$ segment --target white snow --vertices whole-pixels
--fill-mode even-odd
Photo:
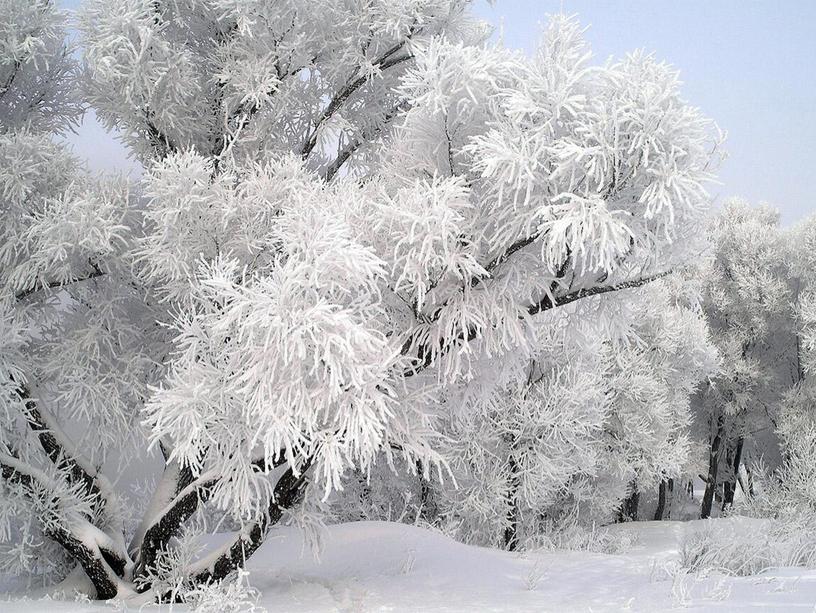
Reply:
[[[280,529],[250,561],[251,584],[262,592],[261,604],[270,612],[459,612],[482,611],[504,612],[695,611],[813,611],[816,600],[816,571],[797,569],[777,569],[752,577],[711,576],[702,578],[676,571],[684,537],[705,527],[706,521],[676,522],[665,521],[628,524],[609,528],[635,541],[627,552],[614,555],[582,552],[512,553],[463,545],[436,533],[416,527],[379,522],[357,523],[334,526],[327,529],[320,561],[314,560],[310,551],[304,549],[301,536],[293,529]],[[130,610],[169,611],[170,607],[143,607],[44,600],[0,601],[2,613],[34,613],[39,611],[81,613]],[[230,536],[217,535],[214,545]],[[712,522],[728,522],[740,520],[717,519]],[[187,608],[177,605],[172,610],[183,611]]]

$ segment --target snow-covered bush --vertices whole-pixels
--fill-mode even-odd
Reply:
[[[638,534],[630,531],[614,530],[594,524],[589,525],[575,514],[568,516],[562,516],[557,522],[553,522],[527,541],[525,548],[534,551],[582,551],[607,554],[619,554],[628,552],[638,544]]]
[[[258,604],[260,595],[258,591],[249,585],[247,577],[248,573],[239,569],[233,577],[228,577],[217,583],[198,586],[188,591],[183,594],[184,600],[191,606],[191,610],[195,613],[266,613],[266,609]]]

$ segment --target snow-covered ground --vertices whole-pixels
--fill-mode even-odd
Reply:
[[[406,525],[372,522],[332,526],[326,533],[320,561],[315,561],[296,531],[282,528],[250,562],[251,584],[262,592],[260,604],[270,612],[453,612],[494,611],[499,612],[548,611],[814,611],[816,603],[816,572],[799,569],[775,569],[753,577],[710,576],[704,579],[678,571],[681,547],[686,535],[704,528],[706,522],[647,522],[611,527],[624,542],[630,537],[634,544],[624,553],[614,555],[582,552],[532,553],[519,554],[462,545],[436,533]],[[100,604],[29,599],[0,601],[2,613],[68,612],[81,613],[134,610],[167,611],[169,607],[127,607],[122,604]],[[186,607],[175,605],[174,610],[183,611]]]

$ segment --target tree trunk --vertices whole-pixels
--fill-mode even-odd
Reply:
[[[654,517],[655,522],[663,520],[666,515],[667,498],[672,497],[674,483],[673,479],[665,479],[659,484],[658,498],[658,502]],[[669,499],[669,511],[668,515],[670,516],[671,510],[671,503]]]
[[[420,507],[418,510],[418,517],[427,521],[433,521],[437,515],[438,512],[433,490],[430,480],[424,473],[424,467],[421,460],[416,460],[416,468],[420,486]]]
[[[745,474],[738,473],[738,481],[744,493],[750,496],[754,496],[753,477],[750,468],[747,464],[743,463]]]
[[[634,521],[638,521],[638,510],[640,494],[639,493],[636,481],[632,481],[632,490],[628,497],[622,501],[618,517],[619,523]]]
[[[724,434],[725,424],[725,418],[723,414],[720,414],[717,420],[717,425],[716,432],[711,444],[709,463],[705,492],[703,498],[701,510],[701,518],[705,519],[710,517],[717,485],[717,479],[718,469],[722,448],[722,442]]]
[[[508,524],[504,532],[504,542],[505,546],[508,551],[516,551],[518,544],[518,535],[519,513],[518,502],[517,498],[519,485],[518,471],[518,467],[511,454],[509,461],[511,476],[509,486],[508,499],[510,504],[510,508],[508,512]]]
[[[299,474],[295,474],[291,467],[287,469],[278,481],[274,489],[274,496],[269,502],[267,513],[257,521],[247,526],[231,541],[222,546],[219,551],[194,564],[186,572],[194,585],[208,584],[220,581],[238,569],[243,567],[248,559],[254,554],[263,543],[270,528],[279,522],[285,510],[290,509],[301,501],[308,483],[307,472],[311,464],[311,459],[301,467]]]
[[[736,446],[730,459],[729,465],[731,469],[731,474],[729,479],[725,484],[723,503],[722,509],[724,510],[733,505],[742,457],[744,443],[744,439],[741,435],[737,441]]]
[[[126,551],[115,551],[109,547],[117,544],[110,541],[101,544],[97,541],[93,531],[87,529],[93,525],[89,521],[74,519],[75,526],[61,525],[44,526],[44,532],[64,549],[80,566],[94,587],[98,599],[112,599],[118,594],[118,582],[124,576],[128,561]],[[0,454],[0,478],[10,483],[20,484],[35,500],[41,491],[54,491],[53,485],[42,471],[30,467],[10,455]]]

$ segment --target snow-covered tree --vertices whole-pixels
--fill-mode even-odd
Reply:
[[[612,412],[605,428],[605,455],[601,458],[608,488],[614,488],[616,478],[618,484],[627,484],[626,497],[619,516],[623,519],[634,520],[639,518],[638,503],[643,492],[656,492],[665,481],[679,478],[690,461],[693,447],[689,438],[692,418],[691,399],[703,382],[718,371],[718,353],[710,338],[699,300],[698,286],[678,276],[669,279],[666,287],[651,288],[630,310],[631,332],[627,344],[610,345],[607,359],[611,364],[609,382],[612,405]]]
[[[682,278],[675,276],[637,291],[601,297],[555,311],[537,321],[540,347],[532,359],[496,391],[495,362],[485,361],[483,372],[468,383],[450,403],[458,407],[445,431],[451,447],[445,454],[459,488],[450,488],[446,481],[432,480],[439,526],[464,541],[512,548],[547,537],[552,530],[579,517],[582,524],[609,523],[619,514],[625,501],[637,500],[636,490],[656,490],[662,480],[679,476],[689,457],[690,398],[702,379],[716,370],[716,353],[708,338],[705,322],[693,299],[687,302]],[[636,515],[636,503],[628,512]]]
[[[783,233],[789,249],[787,259],[795,291],[792,313],[792,325],[794,340],[789,346],[790,361],[793,369],[792,386],[782,394],[776,425],[782,461],[774,475],[768,478],[752,503],[759,506],[764,513],[773,514],[787,520],[804,521],[806,530],[812,532],[812,519],[816,504],[815,472],[816,462],[816,382],[813,377],[816,367],[816,271],[814,256],[816,249],[816,217],[810,217]]]
[[[791,305],[795,299],[795,288],[790,275],[790,255],[785,236],[779,227],[779,214],[768,206],[752,207],[741,201],[729,201],[712,221],[709,232],[714,254],[703,270],[705,311],[722,359],[721,374],[709,382],[698,398],[698,425],[708,443],[709,453],[702,517],[709,517],[716,496],[725,507],[732,503],[741,464],[749,465],[745,457],[757,441],[762,441],[754,459],[768,451],[768,436],[773,434],[780,398],[799,377],[797,346]],[[776,447],[771,435],[770,446]]]
[[[12,575],[28,574],[53,580],[77,564],[91,577],[102,597],[117,593],[107,577],[111,568],[123,574],[127,565],[120,504],[110,481],[99,470],[111,451],[124,454],[139,437],[137,407],[146,398],[146,384],[155,365],[145,351],[146,330],[156,321],[139,294],[135,313],[126,307],[134,294],[126,254],[133,233],[127,186],[118,180],[95,180],[54,136],[74,126],[81,112],[77,97],[78,67],[64,41],[63,16],[50,1],[11,1],[0,3],[0,337],[0,538],[3,542],[2,569]],[[82,436],[73,442],[60,426],[69,422]]]
[[[146,169],[138,201],[107,191],[93,209],[112,212],[76,225],[83,237],[108,238],[83,260],[86,276],[105,276],[100,293],[57,300],[75,312],[99,313],[92,325],[60,318],[69,347],[88,345],[99,387],[73,374],[77,352],[66,351],[50,329],[15,328],[9,339],[35,337],[53,348],[43,370],[65,410],[131,427],[136,440],[140,424],[167,461],[155,493],[135,533],[125,533],[104,476],[62,443],[41,474],[10,448],[3,474],[9,487],[32,490],[60,478],[85,505],[74,505],[79,546],[62,545],[89,577],[99,597],[151,589],[158,570],[167,566],[173,543],[198,508],[205,504],[232,515],[242,527],[228,544],[172,571],[191,584],[213,583],[234,571],[262,544],[270,528],[296,507],[310,483],[321,498],[338,489],[350,469],[365,473],[376,461],[444,468],[439,422],[469,380],[490,371],[496,385],[481,388],[486,399],[533,370],[572,407],[589,406],[578,384],[583,373],[531,364],[559,336],[560,310],[597,296],[640,287],[681,266],[698,252],[699,222],[718,138],[711,124],[681,99],[676,72],[641,53],[604,66],[594,66],[575,20],[555,17],[533,59],[482,44],[485,28],[471,18],[461,0],[379,0],[374,2],[215,0],[189,2],[89,0],[81,15],[87,96],[102,119],[118,131]],[[22,349],[3,354],[9,381],[20,382],[30,353]],[[68,522],[58,503],[36,517]],[[107,403],[98,395],[105,382],[115,382]],[[95,230],[99,219],[114,220],[107,234]],[[161,346],[165,329],[174,337],[169,352]],[[99,435],[95,443],[111,445],[116,437]],[[56,281],[83,278],[77,270]],[[613,326],[612,314],[598,325]]]

